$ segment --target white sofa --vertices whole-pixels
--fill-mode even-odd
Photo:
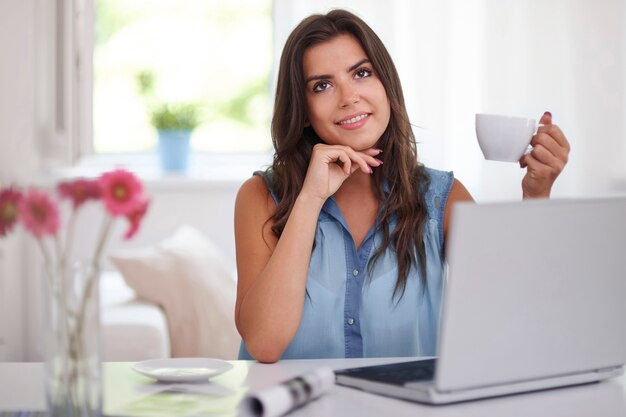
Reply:
[[[170,342],[166,316],[160,307],[150,302],[139,299],[134,291],[127,285],[119,272],[115,271],[104,271],[101,276],[100,285],[101,315],[102,332],[101,337],[103,361],[137,361],[149,359],[170,357]]]
[[[203,292],[197,291],[188,304],[165,299],[155,292],[171,294],[175,291],[190,291],[182,286],[175,286],[185,275],[190,286],[189,279],[207,271],[213,276],[219,271],[210,271],[218,264],[210,259],[212,253],[228,271],[231,278],[235,269],[235,259],[233,221],[234,203],[237,191],[244,178],[252,173],[253,167],[246,167],[242,172],[223,180],[197,179],[195,175],[171,176],[151,178],[148,174],[143,178],[146,190],[151,199],[151,205],[137,235],[128,241],[123,238],[128,226],[124,220],[115,221],[102,261],[103,273],[100,286],[103,359],[111,361],[132,361],[173,356],[204,356],[221,357],[210,349],[214,346],[224,352],[226,345],[232,345],[234,323],[228,325],[228,332],[221,331],[226,320],[217,318],[233,315],[223,309],[208,314],[209,307],[223,302],[224,297],[210,293],[211,286],[219,283],[209,281]],[[150,251],[165,249],[160,245],[172,238],[183,224],[192,226],[217,248],[203,250],[189,259],[193,263],[191,270],[180,264],[166,274],[164,269],[141,272],[142,282],[138,282],[136,273],[126,271],[126,280],[122,276],[119,267],[111,261],[111,255],[146,257],[143,265],[156,266],[168,259],[158,255],[151,259]],[[88,205],[78,217],[75,240],[84,243],[75,247],[75,259],[90,259],[102,219],[102,208],[96,205]],[[136,262],[126,262],[128,269],[134,269]],[[236,357],[236,348],[234,354],[220,356],[229,359]],[[177,262],[184,262],[185,256],[175,256]],[[219,339],[227,332],[228,341]],[[135,291],[142,293],[142,298],[138,298]],[[194,244],[194,249],[203,246]]]

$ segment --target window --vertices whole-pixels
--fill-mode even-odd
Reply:
[[[95,0],[95,36],[93,56],[93,147],[95,154],[114,153],[149,152],[157,146],[157,134],[151,123],[150,110],[164,104],[191,104],[199,110],[200,125],[193,131],[191,145],[195,151],[220,152],[265,152],[271,149],[269,126],[272,108],[270,85],[272,62],[272,0]]]

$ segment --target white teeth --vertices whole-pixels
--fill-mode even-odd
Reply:
[[[363,115],[356,116],[348,120],[342,121],[338,123],[341,125],[355,123],[369,116],[366,114],[361,114]]]

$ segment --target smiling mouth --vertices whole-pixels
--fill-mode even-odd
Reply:
[[[363,114],[356,116],[346,120],[342,120],[336,124],[343,125],[356,123],[368,117],[369,117],[370,114]]]

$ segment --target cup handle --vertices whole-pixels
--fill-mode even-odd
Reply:
[[[532,134],[535,135],[537,134],[537,130],[539,130],[539,128],[545,126],[543,123],[537,123],[537,126],[535,126],[535,133]]]
[[[525,156],[529,154],[530,154],[533,149],[533,146],[532,145],[528,145],[526,149],[523,154],[523,156]]]

